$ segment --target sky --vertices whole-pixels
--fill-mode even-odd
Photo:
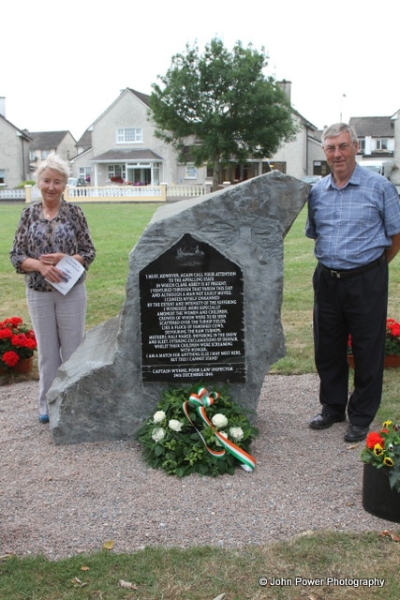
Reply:
[[[187,44],[197,44],[201,51],[212,38],[220,38],[230,51],[238,40],[246,47],[250,42],[259,51],[263,46],[269,58],[265,74],[279,80],[291,81],[291,101],[294,108],[317,128],[356,116],[392,116],[400,107],[400,45],[399,41],[400,11],[398,0],[389,0],[377,5],[360,0],[337,0],[333,3],[308,0],[294,3],[263,0],[235,3],[230,0],[206,0],[196,3],[179,0],[140,2],[133,0],[115,0],[104,4],[73,0],[60,4],[47,0],[31,3],[5,0],[1,12],[0,54],[2,66],[0,77],[0,96],[5,97],[5,116],[15,126],[32,132],[69,130],[76,139],[102,114],[119,95],[120,91],[128,87],[147,94],[151,94],[151,85],[169,69],[173,55],[184,52]]]

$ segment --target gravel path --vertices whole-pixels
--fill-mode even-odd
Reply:
[[[262,544],[287,539],[304,532],[328,529],[351,532],[395,530],[397,525],[374,517],[363,510],[361,494],[363,466],[359,458],[361,445],[352,448],[342,440],[347,423],[337,424],[327,431],[317,432],[308,429],[308,422],[318,411],[318,381],[316,375],[286,376],[268,375],[263,386],[258,413],[259,438],[253,443],[252,452],[259,463],[252,474],[238,468],[234,476],[227,475],[213,479],[196,476],[178,479],[151,469],[142,462],[139,445],[134,441],[92,443],[55,447],[47,425],[37,423],[37,381],[0,386],[1,467],[0,478],[0,556],[11,552],[19,555],[42,554],[52,559],[100,549],[105,541],[113,540],[115,552],[131,552],[149,545],[161,545],[186,547],[192,545],[218,545],[226,548],[249,544]]]

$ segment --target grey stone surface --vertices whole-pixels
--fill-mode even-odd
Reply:
[[[244,283],[244,313],[246,382],[229,386],[232,398],[243,406],[256,411],[262,383],[271,365],[286,354],[280,314],[283,290],[283,241],[293,222],[307,200],[309,185],[273,170],[273,172],[203,197],[166,205],[158,209],[136,245],[130,253],[126,297],[120,315],[89,331],[80,347],[61,368],[48,394],[51,429],[55,443],[62,444],[110,439],[123,439],[133,435],[143,420],[150,415],[160,398],[161,391],[171,385],[160,382],[143,383],[141,377],[141,348],[139,274],[142,269],[172,246],[186,233],[199,240],[211,245],[242,268]]]

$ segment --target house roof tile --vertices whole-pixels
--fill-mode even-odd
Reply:
[[[93,157],[92,162],[108,162],[112,161],[117,162],[124,162],[128,160],[155,160],[159,161],[163,158],[151,150],[147,149],[110,149],[110,150],[102,154]]]
[[[32,139],[30,143],[30,147],[33,151],[33,149],[42,150],[56,149],[63,140],[65,136],[69,134],[73,137],[69,131],[46,131],[44,132],[30,132],[29,134]]]
[[[131,88],[127,88],[134,94],[148,106],[149,106],[149,104],[150,96],[146,94],[139,92]]]
[[[394,125],[391,117],[351,117],[349,123],[352,127],[353,126],[358,136],[363,137],[369,136],[374,137],[394,137]]]
[[[2,120],[10,126],[14,128],[18,133],[19,131],[20,136],[25,138],[25,139],[29,141],[31,139],[31,135],[26,129],[22,130],[18,128],[12,123],[2,115],[0,113],[0,119]]]
[[[89,129],[87,129],[78,140],[76,145],[80,147],[91,147],[92,145],[92,131]]]

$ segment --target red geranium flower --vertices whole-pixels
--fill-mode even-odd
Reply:
[[[30,338],[26,338],[25,343],[25,348],[33,350],[35,350],[37,346],[35,339]]]
[[[27,339],[25,334],[21,333],[18,334],[13,336],[11,340],[12,345],[18,347],[25,347],[25,343]]]
[[[12,337],[13,336],[13,332],[8,328],[3,328],[5,329],[0,329],[0,339],[7,339]]]
[[[19,356],[16,352],[12,351],[7,351],[2,355],[1,360],[9,367],[14,367],[19,361]]]

